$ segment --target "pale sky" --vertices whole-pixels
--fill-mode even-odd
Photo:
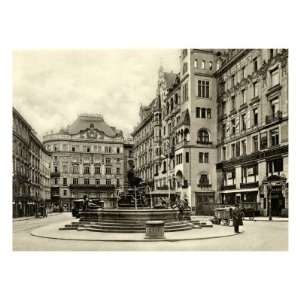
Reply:
[[[35,50],[15,51],[13,55],[13,93],[14,105],[36,131],[40,137],[48,131],[52,130],[56,131],[73,122],[79,113],[101,113],[108,124],[122,130],[126,134],[130,133],[139,120],[138,112],[141,103],[147,105],[155,97],[158,77],[158,69],[161,64],[165,71],[179,72],[179,49],[140,49],[136,50],[130,49],[97,50]]]

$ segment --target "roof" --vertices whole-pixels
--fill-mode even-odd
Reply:
[[[77,118],[72,124],[62,131],[71,134],[76,134],[88,128],[94,128],[98,130],[103,132],[106,135],[112,137],[119,135],[122,135],[122,131],[118,130],[114,127],[108,125],[104,120],[101,114],[82,114],[77,117]]]
[[[166,84],[166,89],[172,89],[176,82],[177,74],[172,72],[164,72],[163,74]]]

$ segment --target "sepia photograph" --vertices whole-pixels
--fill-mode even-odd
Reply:
[[[13,251],[265,251],[288,251],[289,202],[288,147],[288,49],[280,48],[230,48],[210,49],[206,48],[132,49],[105,48],[97,49],[15,49],[12,55],[13,94],[12,115],[12,189]]]

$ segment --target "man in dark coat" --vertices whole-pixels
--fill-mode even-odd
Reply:
[[[240,209],[238,203],[232,212],[233,224],[235,233],[239,233],[239,226],[242,225],[243,225],[242,217],[243,215],[241,210]]]

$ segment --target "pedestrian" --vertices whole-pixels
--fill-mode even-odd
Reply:
[[[239,205],[238,203],[234,209],[233,208],[232,214],[234,230],[235,233],[239,233],[239,226],[242,225],[243,225],[242,217],[242,213],[239,207]]]

